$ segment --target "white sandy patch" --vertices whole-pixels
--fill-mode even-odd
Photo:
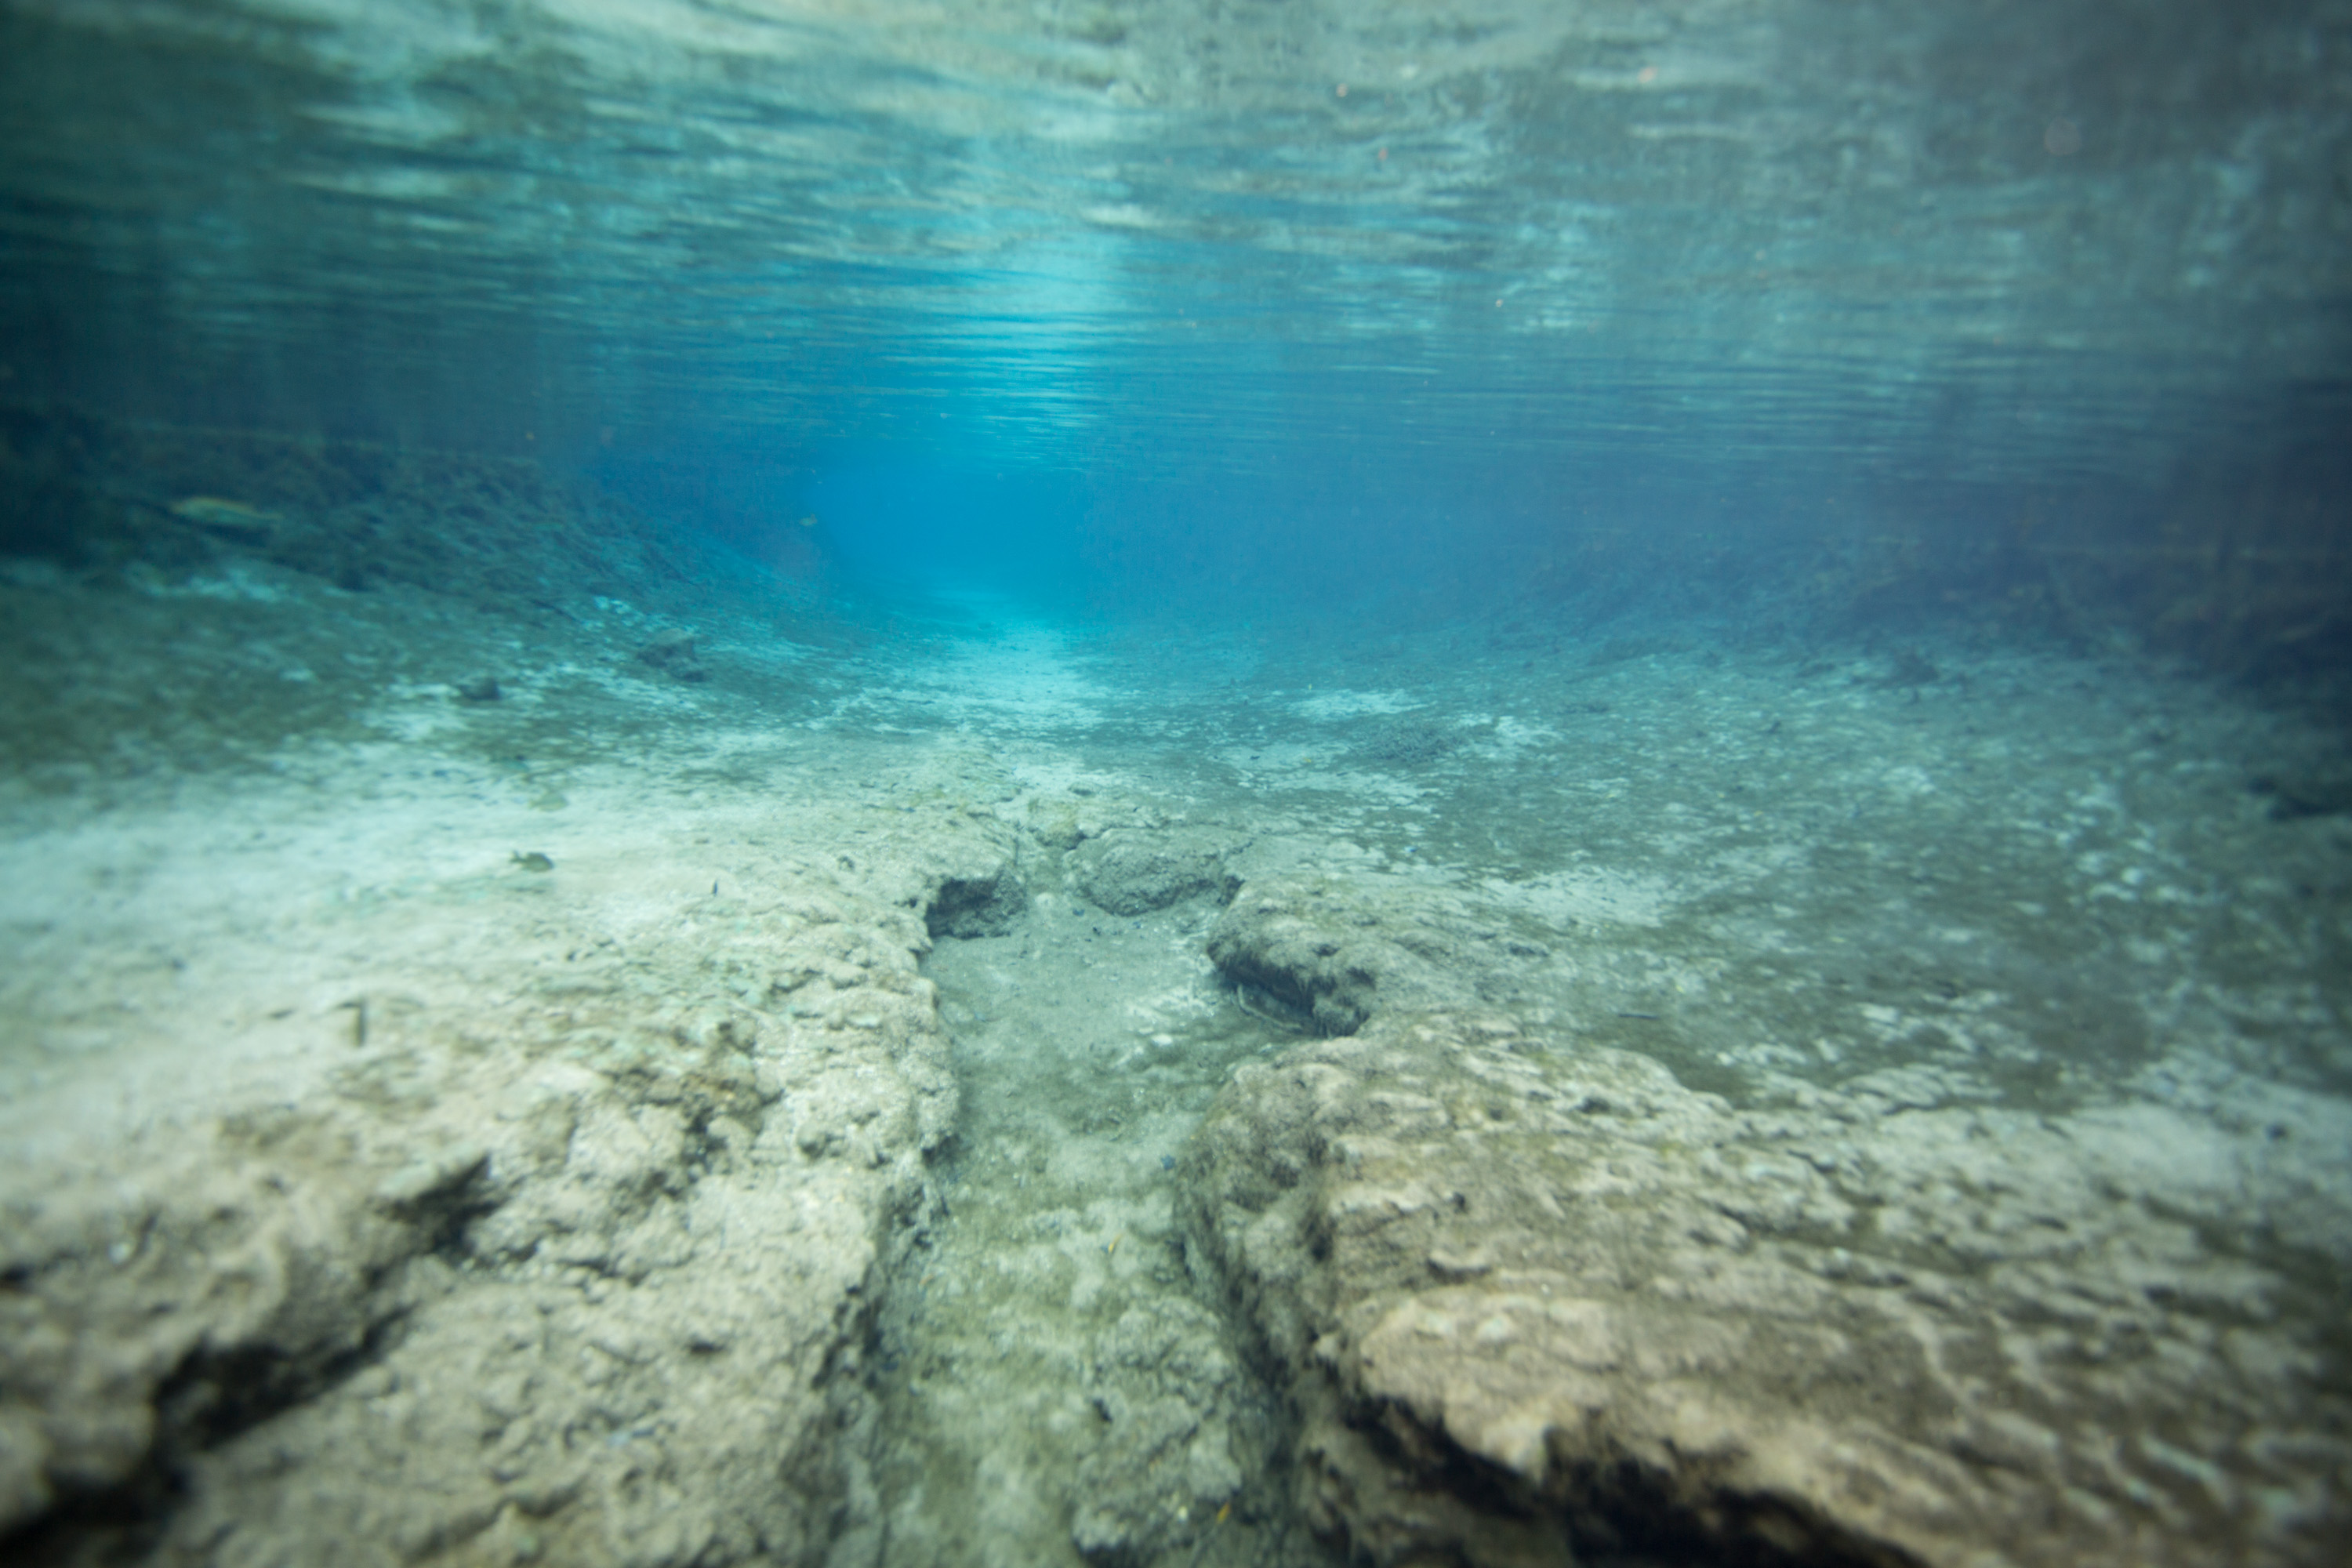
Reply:
[[[1899,764],[1886,769],[1881,776],[1881,783],[1890,793],[1907,798],[1916,798],[1936,793],[1937,785],[1925,769],[1915,764]]]
[[[1348,796],[1355,805],[1376,804],[1398,807],[1416,803],[1431,791],[1423,786],[1390,774],[1309,766],[1291,774],[1284,782],[1307,788],[1324,789]]]
[[[1076,795],[1083,799],[1092,795],[1108,795],[1125,791],[1133,783],[1120,773],[1087,766],[1076,756],[1064,753],[1024,752],[1006,762],[1005,770],[1025,793],[1039,796]]]
[[[205,598],[230,602],[277,603],[299,595],[299,588],[290,589],[270,567],[237,561],[215,573],[198,574],[175,582],[156,572],[133,570],[125,574],[133,590],[156,598]]]
[[[1492,731],[1476,749],[1479,752],[1508,757],[1530,747],[1556,743],[1560,738],[1559,731],[1552,725],[1531,723],[1506,715],[1492,720]],[[1462,721],[1465,727],[1485,721],[1466,719]]]
[[[1712,857],[1712,868],[1722,875],[1739,880],[1757,880],[1782,877],[1801,871],[1811,859],[1809,847],[1793,842],[1738,847],[1718,852]]]
[[[877,684],[838,706],[836,715],[881,712],[899,704],[924,710],[928,714],[993,726],[1067,726],[1097,724],[1115,696],[1083,673],[1072,661],[1068,638],[1045,626],[1011,626],[980,639],[951,643],[935,662],[900,671],[895,684]]]
[[[1148,1035],[1210,1016],[1222,1004],[1222,998],[1209,983],[1206,963],[1189,963],[1197,957],[1197,942],[1186,941],[1184,954],[1179,961],[1201,971],[1180,984],[1165,987],[1148,994],[1126,999],[1122,1014],[1139,1034]]]
[[[1582,869],[1556,873],[1517,883],[1489,878],[1478,885],[1500,901],[1514,903],[1539,918],[1558,923],[1586,922],[1649,927],[1660,926],[1675,901],[1675,891],[1664,878],[1608,869]]]
[[[124,809],[68,824],[19,822],[0,841],[0,937],[11,958],[0,984],[0,1022],[12,1046],[0,1058],[0,1142],[16,1160],[70,1159],[72,1150],[230,1103],[295,1098],[353,1058],[361,1009],[496,1002],[546,956],[533,933],[556,910],[592,904],[597,924],[621,940],[710,890],[712,872],[687,846],[775,820],[773,806],[749,800],[731,813],[703,791],[649,790],[644,769],[612,769],[566,780],[564,809],[547,811],[544,782],[463,760],[378,744],[307,756],[289,776],[184,789],[173,807]],[[517,865],[517,853],[549,856],[552,873]]]
[[[1369,715],[1401,713],[1425,706],[1425,700],[1406,692],[1338,690],[1305,698],[1293,704],[1297,711],[1309,720],[1326,721]]]

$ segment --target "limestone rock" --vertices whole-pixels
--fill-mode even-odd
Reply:
[[[957,1093],[929,984],[919,973],[930,903],[959,881],[1010,876],[1011,830],[979,817],[873,847],[837,877],[818,867],[732,904],[724,921],[664,923],[625,947],[574,938],[559,970],[521,981],[503,1012],[380,1009],[332,1089],[163,1131],[66,1188],[37,1171],[0,1190],[0,1527],[26,1563],[298,1561],[330,1541],[347,1568],[435,1560],[815,1564],[841,1529],[860,1458],[841,1440],[871,1402],[857,1366],[883,1279],[934,1203],[927,1163],[954,1130]]]
[[[920,910],[929,937],[917,939],[918,952],[938,936],[971,937],[1003,934],[1029,907],[1029,889],[1020,864],[1018,835],[1013,826],[987,809],[959,803],[941,803],[912,810],[883,814],[858,853],[838,856],[835,865],[877,896],[905,909]]]
[[[57,1503],[124,1484],[162,1450],[198,1443],[303,1394],[412,1300],[409,1267],[439,1238],[455,1196],[420,1192],[409,1203],[370,1202],[371,1173],[346,1139],[301,1117],[228,1125],[208,1142],[148,1152],[133,1173],[106,1172],[10,1205],[0,1232],[0,1267],[12,1283],[0,1300],[0,1422],[14,1434],[0,1472],[0,1531],[24,1523]],[[289,1196],[289,1169],[309,1176],[299,1202]]]
[[[1245,837],[1218,829],[1180,826],[1160,829],[1116,829],[1079,845],[1070,858],[1076,885],[1084,897],[1110,914],[1124,916],[1143,915],[1196,897],[1229,898],[1241,883],[1227,868],[1228,858],[1247,843]]]
[[[1635,1056],[1537,1036],[1494,1014],[1384,1015],[1360,1037],[1311,1043],[1236,1076],[1188,1155],[1192,1234],[1292,1382],[1306,1508],[1364,1563],[1568,1563],[1572,1552],[1704,1552],[1759,1563],[2106,1565],[2323,1563],[2352,1519],[2352,1400],[2327,1370],[2330,1309],[2298,1285],[2290,1258],[2215,1248],[2174,1207],[2200,1195],[2163,1186],[2167,1131],[1973,1109],[1885,1112],[1866,1096],[1816,1095],[1803,1108],[1741,1112]]]
[[[1534,969],[1549,957],[1549,932],[1529,929],[1525,917],[1471,899],[1363,875],[1340,882],[1308,874],[1251,880],[1238,892],[1212,933],[1207,949],[1212,961],[1235,980],[1263,989],[1331,1035],[1358,1029],[1378,1008],[1466,1006],[1507,1003],[1521,995]]]
[[[930,935],[963,938],[1000,935],[1010,930],[1030,904],[1027,889],[1009,854],[956,868],[953,873],[943,877],[929,902],[927,922]]]
[[[1040,843],[1051,850],[1064,852],[1074,849],[1087,839],[1099,835],[1104,826],[1095,804],[1074,799],[1032,799],[1028,808],[1029,826]]]

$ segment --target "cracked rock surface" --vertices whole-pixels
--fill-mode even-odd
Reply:
[[[1192,1233],[1287,1380],[1303,1422],[1298,1487],[1311,1516],[1366,1563],[1570,1563],[1576,1552],[1640,1551],[1769,1563],[2140,1564],[2318,1562],[2338,1525],[2352,1425],[2324,1281],[2346,1261],[2347,1217],[2314,1194],[2297,1217],[2257,1225],[2225,1146],[2200,1121],[2144,1106],[2055,1118],[1946,1105],[1900,1072],[1746,1110],[1684,1087],[1656,1063],[1491,1009],[1382,1014],[1359,1035],[1298,1045],[1275,1063],[1241,1068],[1187,1156]],[[1296,936],[1276,923],[1253,956],[1278,968]]]
[[[956,1093],[921,955],[940,889],[1009,879],[1011,833],[983,816],[961,814],[914,828],[842,832],[857,848],[823,863],[773,857],[725,896],[587,900],[537,912],[497,951],[502,972],[447,1005],[363,996],[332,1069],[289,1093],[149,1131],[68,1184],[32,1167],[7,1188],[0,1301],[0,1529],[56,1510],[56,1527],[24,1538],[25,1562],[263,1561],[332,1540],[346,1564],[466,1559],[609,1563],[814,1562],[833,1540],[858,1482],[859,1356],[884,1276],[934,1198],[926,1164],[954,1126]]]
[[[2222,688],[2117,661],[1944,639],[1903,653],[1493,626],[1492,658],[1450,626],[1382,640],[1209,632],[1176,659],[1036,626],[845,626],[770,584],[744,602],[597,580],[505,607],[396,575],[361,594],[232,542],[104,581],[4,573],[0,816],[0,1556],[38,1564],[822,1563],[827,1568],[1303,1568],[1308,1564],[2209,1564],[2334,1568],[2352,1518],[2345,1300],[2352,1299],[2352,1049],[2344,951],[2352,826],[2294,779],[2340,773],[2339,737]],[[667,628],[692,629],[708,679],[662,679],[634,654]],[[495,668],[496,702],[450,686]]]

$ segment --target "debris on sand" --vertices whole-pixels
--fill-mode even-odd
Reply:
[[[640,661],[683,681],[698,682],[707,679],[707,672],[699,663],[693,634],[681,628],[673,628],[658,635],[654,640],[639,649],[636,656]]]

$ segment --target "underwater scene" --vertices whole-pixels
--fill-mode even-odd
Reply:
[[[0,0],[0,1560],[31,1568],[2335,1568],[2352,1534],[2352,9],[2347,0]]]

